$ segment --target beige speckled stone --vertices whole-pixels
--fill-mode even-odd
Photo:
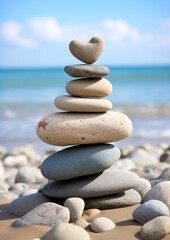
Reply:
[[[104,97],[110,95],[110,94],[112,91],[112,84],[107,79],[103,78],[83,78],[75,80],[69,81],[66,85],[66,90],[70,95],[80,97]]]
[[[131,134],[132,130],[132,124],[130,119],[125,115],[118,112],[108,111],[105,113],[77,113],[65,112],[53,113],[44,117],[37,125],[36,131],[40,139],[48,144],[62,146],[67,145],[88,144],[108,142],[114,142],[123,139],[127,137]]]
[[[55,98],[54,102],[56,107],[62,110],[74,112],[105,112],[112,109],[112,103],[108,100],[99,98],[82,98],[74,97],[67,95],[63,96],[60,96]]]
[[[86,220],[87,220],[97,215],[101,212],[99,209],[93,208],[92,209],[84,210],[84,212],[82,218]]]
[[[83,62],[90,64],[95,62],[99,57],[104,49],[104,42],[100,37],[96,36],[95,36],[86,44],[85,44],[78,40],[72,40],[69,45],[70,52],[78,59]]]

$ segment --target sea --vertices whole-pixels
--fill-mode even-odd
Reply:
[[[33,144],[38,151],[40,151],[51,148],[51,146],[41,141],[37,136],[35,130],[37,122],[46,115],[53,112],[61,111],[54,106],[54,100],[56,96],[67,94],[65,87],[66,83],[73,79],[64,72],[64,67],[57,67],[55,68],[12,68],[0,69],[0,145],[8,149],[29,144]],[[118,111],[126,114],[131,118],[133,125],[133,133],[127,138],[117,142],[116,144],[121,147],[133,144],[133,145],[138,146],[148,143],[149,144],[158,145],[164,143],[170,143],[170,66],[108,66],[110,72],[106,77],[112,83],[113,89],[112,93],[106,98],[112,102],[113,106],[113,111]]]

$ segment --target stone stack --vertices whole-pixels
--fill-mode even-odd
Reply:
[[[50,114],[44,117],[37,125],[37,133],[41,140],[49,144],[59,146],[69,146],[51,155],[45,159],[41,166],[41,171],[44,177],[52,181],[45,185],[42,190],[43,194],[49,197],[60,199],[66,199],[72,197],[79,197],[84,199],[87,208],[97,207],[101,209],[105,209],[114,207],[118,199],[127,199],[125,205],[132,205],[133,200],[131,194],[127,197],[126,192],[138,184],[139,180],[138,175],[129,171],[111,168],[114,162],[118,160],[120,156],[120,149],[112,143],[125,138],[129,136],[132,130],[132,124],[129,118],[122,113],[111,111],[112,107],[112,103],[104,98],[110,94],[112,90],[112,85],[107,79],[102,78],[109,73],[109,69],[104,66],[97,66],[92,64],[98,59],[104,48],[104,41],[98,37],[94,37],[85,45],[77,40],[71,41],[69,46],[71,52],[75,57],[83,62],[83,64],[72,65],[64,67],[65,72],[72,77],[77,78],[67,83],[66,88],[68,95],[56,97],[54,101],[56,107],[64,111]],[[131,199],[128,204],[127,198]]]

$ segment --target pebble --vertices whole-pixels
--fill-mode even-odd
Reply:
[[[132,130],[132,124],[130,119],[125,115],[118,112],[108,111],[102,114],[100,113],[82,113],[60,112],[51,114],[43,118],[38,124],[36,130],[38,135],[41,140],[49,144],[61,146],[67,145],[90,144],[108,142],[114,142],[123,139],[127,137],[131,134]]]
[[[121,192],[131,188],[138,184],[139,178],[136,174],[126,170],[112,169],[108,169],[99,174],[95,174],[67,180],[63,181],[58,181],[52,182],[46,185],[42,190],[43,193],[48,196],[58,198],[66,198],[73,197],[88,198],[109,195],[115,193]]]
[[[101,197],[89,198],[85,199],[85,207],[86,209],[93,208],[97,208],[101,210],[117,208],[130,206],[141,203],[141,197],[139,193],[133,189],[131,189],[124,192],[106,196]]]
[[[45,159],[41,166],[41,171],[43,176],[49,179],[56,180],[64,180],[76,177],[102,172],[106,169],[110,167],[114,162],[118,160],[120,156],[120,149],[112,144],[94,144],[92,145],[79,145],[71,147],[66,148],[51,155]]]
[[[141,148],[138,148],[136,149],[131,153],[129,157],[130,157],[133,162],[134,162],[137,167],[143,167],[155,164],[159,162],[158,158],[157,158],[152,154]]]
[[[146,194],[151,188],[151,184],[148,180],[144,178],[140,178],[138,185],[137,185],[134,187],[132,188],[135,190],[140,194],[142,199],[143,199]]]
[[[41,175],[40,169],[37,168],[32,166],[24,166],[19,169],[17,174],[15,178],[15,182],[31,183],[36,184],[37,182],[37,184],[41,183],[41,182],[43,178],[42,173]]]
[[[70,214],[69,209],[60,205],[56,204],[52,202],[46,202],[48,203],[43,203],[36,207],[26,214],[21,218],[15,221],[12,225],[13,227],[17,227],[33,225],[44,225],[48,226],[53,227],[60,223],[61,222],[68,223],[70,219]]]
[[[41,204],[46,202],[50,202],[50,199],[42,194],[43,193],[34,193],[36,194],[26,195],[28,196],[18,198],[11,202],[7,210],[9,212],[12,214],[20,217],[24,215]]]
[[[161,179],[170,180],[170,167],[169,167],[165,169],[164,169],[158,178],[159,179]]]
[[[15,183],[13,184],[9,187],[10,192],[11,191],[19,191],[28,190],[29,189],[29,185],[25,183]]]
[[[5,170],[4,172],[4,166],[2,161],[0,159],[0,179],[3,179],[4,178],[4,174]]]
[[[99,217],[95,218],[91,221],[90,226],[92,230],[93,231],[97,233],[109,231],[115,228],[115,223],[109,219],[105,217]]]
[[[161,182],[157,184],[150,189],[145,196],[143,200],[145,202],[149,200],[154,199],[162,201],[164,203],[169,207],[170,207],[170,181],[165,181]]]
[[[4,182],[1,183],[0,181],[0,193],[7,192],[8,192],[8,188],[9,188],[8,184],[7,184]]]
[[[143,224],[159,216],[169,216],[169,210],[167,206],[162,202],[158,200],[153,200],[155,199],[151,200],[150,200],[142,204],[134,210],[133,214],[133,218],[138,222],[142,224]]]
[[[112,90],[112,84],[107,79],[103,78],[81,78],[79,79],[70,81],[67,83],[65,88],[66,88],[67,93],[73,96],[82,97],[105,97],[111,94]]]
[[[19,196],[20,197],[24,197],[32,194],[37,193],[37,189],[29,189],[22,191]]]
[[[10,202],[16,199],[18,199],[18,195],[12,192],[4,192],[0,193],[0,199],[5,199],[10,201]]]
[[[160,240],[164,238],[164,237],[170,233],[170,217],[164,216],[161,216],[157,217],[148,222],[143,225],[140,231],[140,236],[141,236],[143,240]]]
[[[73,222],[71,223],[75,222],[82,217],[85,204],[83,199],[74,197],[73,198],[69,198],[64,202],[64,206],[68,208],[70,212],[70,222]]]
[[[56,107],[60,109],[65,111],[76,112],[93,112],[91,113],[98,112],[105,112],[112,109],[112,104],[109,100],[101,98],[85,98],[73,97],[69,95],[62,95],[64,96],[59,96],[55,98],[54,103]]]
[[[94,63],[99,57],[103,51],[104,49],[104,42],[100,37],[96,36],[95,36],[86,44],[83,43],[79,40],[72,40],[69,45],[70,52],[74,55],[72,56],[74,56],[81,61],[85,63],[90,64]]]
[[[58,225],[54,227],[42,236],[41,240],[81,240],[90,240],[90,237],[87,231],[86,231],[81,227],[72,224],[66,223],[59,223]]]
[[[105,76],[109,74],[109,70],[108,68],[104,66],[100,66],[85,64],[79,64],[75,65],[70,65],[65,67],[64,70],[67,74],[73,77],[82,77],[89,78],[87,77],[94,78],[99,78]]]
[[[28,165],[28,160],[26,156],[22,154],[23,155],[19,154],[21,155],[12,156],[8,156],[4,158],[4,166],[7,167],[15,167],[20,168],[20,167]]]
[[[110,167],[113,168],[120,169],[131,170],[135,168],[135,165],[133,161],[129,158],[124,158],[122,159],[117,160],[119,161],[114,162],[112,166]]]
[[[166,162],[170,164],[170,150],[168,150],[164,152],[160,157],[160,161],[162,162]]]
[[[95,208],[90,208],[92,209],[84,210],[82,218],[86,220],[87,220],[97,215],[101,212],[99,209]]]
[[[73,223],[76,225],[80,227],[85,228],[90,225],[89,224],[85,219],[80,218],[80,219],[77,220]]]
[[[0,146],[0,159],[3,159],[4,157],[7,153],[6,147],[5,149],[3,146]]]

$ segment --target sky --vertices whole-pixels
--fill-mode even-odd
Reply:
[[[21,0],[0,0],[0,67],[50,67],[63,66],[73,64],[80,64],[81,62],[74,57],[70,52],[68,47],[71,40],[77,39],[81,41],[85,44],[94,36],[99,36],[105,41],[105,48],[101,56],[96,62],[96,64],[109,65],[170,65],[170,0],[108,0],[104,1],[100,0],[87,0],[83,1],[77,0],[29,0],[25,1]]]

